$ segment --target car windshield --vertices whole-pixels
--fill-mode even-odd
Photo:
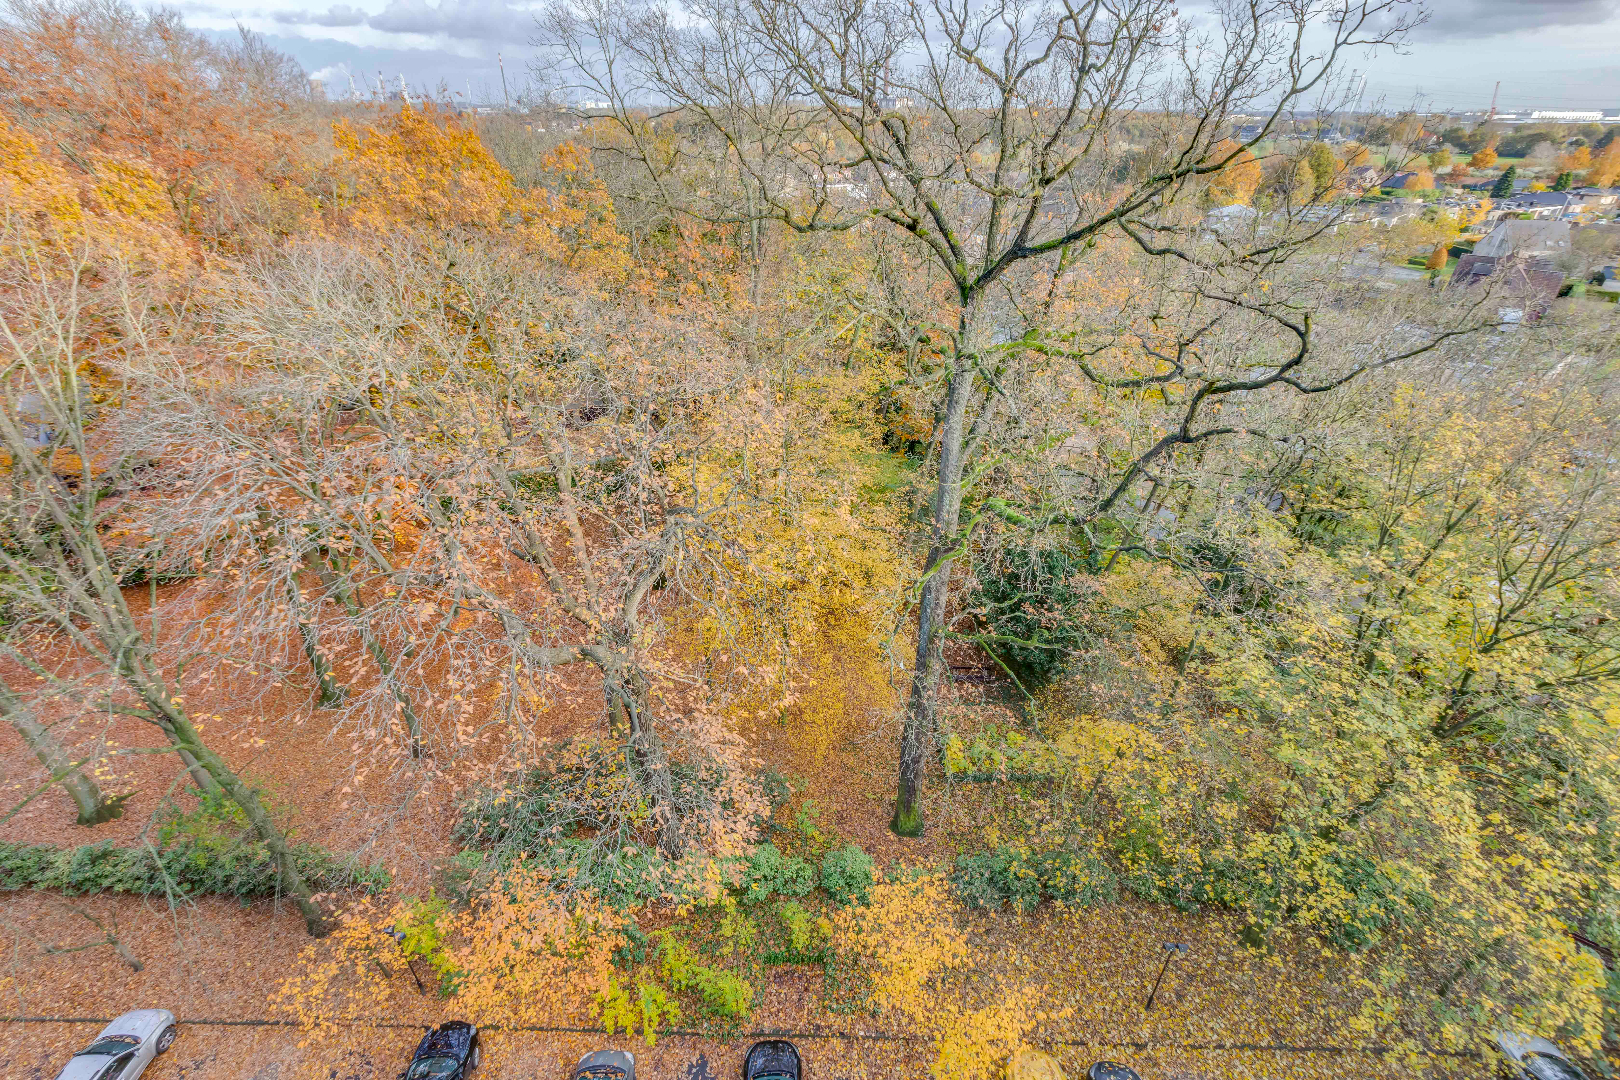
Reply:
[[[99,1038],[94,1044],[79,1052],[74,1056],[96,1055],[115,1056],[122,1053],[139,1044],[140,1040],[136,1037],[131,1035],[113,1035]]]
[[[609,1065],[598,1065],[586,1068],[575,1075],[580,1080],[598,1080],[610,1080],[610,1078],[621,1078],[626,1075],[620,1067]]]
[[[446,1076],[454,1072],[458,1065],[458,1061],[454,1058],[441,1056],[421,1059],[413,1063],[407,1075],[408,1080],[419,1080],[423,1078]]]
[[[1526,1070],[1537,1080],[1587,1080],[1584,1073],[1565,1060],[1549,1054],[1533,1053],[1526,1055],[1524,1062]]]

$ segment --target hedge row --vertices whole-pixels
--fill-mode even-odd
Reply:
[[[27,889],[57,889],[69,895],[110,892],[144,895],[227,895],[246,900],[275,896],[279,883],[269,852],[262,843],[248,841],[220,844],[184,837],[161,847],[116,847],[109,841],[70,848],[0,842],[0,892]],[[357,887],[374,892],[389,884],[387,870],[338,857],[312,844],[297,844],[292,848],[295,865],[314,892]]]

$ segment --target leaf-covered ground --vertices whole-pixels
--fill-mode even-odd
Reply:
[[[1356,1045],[1341,1024],[1348,1003],[1336,993],[1331,960],[1298,955],[1259,956],[1243,949],[1221,921],[1125,905],[1070,914],[986,917],[974,922],[980,956],[1017,957],[1042,969],[1027,973],[1049,989],[1051,1006],[1073,1013],[1041,1031],[1038,1039],[1074,1072],[1103,1056],[1128,1061],[1148,1080],[1250,1076],[1298,1078],[1381,1076],[1401,1065],[1373,1054],[1328,1052]],[[9,899],[5,918],[18,944],[10,950],[4,986],[7,1016],[109,1017],[127,1008],[162,1005],[186,1020],[242,1022],[281,1019],[265,1001],[307,942],[296,914],[211,899],[172,915],[163,904],[128,898],[79,898],[30,893]],[[419,1037],[411,1025],[448,1020],[454,1008],[431,993],[408,996],[397,1013],[341,1026],[331,1034],[312,1038],[290,1027],[191,1023],[171,1054],[149,1076],[164,1078],[230,1076],[253,1080],[393,1077]],[[747,1030],[824,1033],[798,1039],[818,1079],[925,1075],[930,1054],[880,1017],[831,1014],[821,1007],[819,973],[778,968]],[[666,1035],[650,1050],[637,1038],[553,1032],[491,1033],[484,1075],[488,1079],[562,1076],[565,1064],[591,1048],[609,1045],[635,1050],[649,1078],[680,1077],[703,1054],[717,1077],[735,1075],[748,1035],[727,1039]],[[7,1077],[48,1079],[95,1029],[91,1024],[0,1023],[0,1055]],[[1165,940],[1186,941],[1190,951],[1171,967],[1150,1013],[1142,1009]],[[137,973],[106,944],[47,955],[39,946],[83,947],[110,931],[144,967]],[[1484,1075],[1476,1061],[1436,1058],[1424,1062],[1434,1076]]]
[[[1073,1077],[1099,1057],[1127,1061],[1148,1080],[1199,1080],[1243,1076],[1313,1079],[1385,1076],[1396,1062],[1354,1049],[1331,959],[1308,950],[1261,955],[1242,947],[1228,922],[1136,903],[1079,911],[971,916],[974,963],[990,979],[1003,973],[1042,987],[1047,1010],[1065,1015],[1036,1032],[1035,1042],[1056,1054]],[[134,1007],[169,1007],[183,1020],[183,1038],[147,1076],[347,1080],[394,1077],[409,1057],[422,1025],[453,1018],[454,1003],[410,991],[402,1008],[313,1037],[289,1026],[269,1001],[309,940],[295,911],[210,897],[172,909],[163,899],[25,892],[0,895],[7,956],[0,974],[5,1017],[107,1018]],[[409,803],[409,814],[372,812],[397,803],[398,789],[383,769],[359,779],[341,770],[316,721],[278,723],[273,699],[240,710],[223,688],[192,699],[198,714],[217,718],[219,744],[233,747],[234,764],[271,792],[301,790],[297,835],[345,852],[363,843],[394,871],[400,893],[423,893],[434,881],[433,866],[455,850],[450,838],[458,798],[493,766],[476,752]],[[899,841],[883,827],[894,764],[892,732],[851,714],[813,740],[778,724],[763,724],[749,734],[758,757],[796,781],[794,807],[814,803],[816,827],[861,844],[884,865],[940,863],[962,842],[961,828],[938,828],[922,841]],[[747,1032],[794,1031],[817,1080],[927,1075],[932,1049],[887,1017],[829,1011],[819,969],[771,968]],[[750,1038],[666,1034],[650,1049],[637,1037],[527,1031],[490,1033],[484,1079],[557,1077],[586,1050],[611,1045],[636,1051],[643,1080],[686,1078],[701,1056],[713,1077],[735,1076]],[[124,819],[90,830],[73,827],[64,796],[49,792],[0,827],[2,839],[69,844],[109,838],[134,843],[163,797],[183,791],[168,755],[118,757],[110,789],[136,791]],[[49,1079],[97,1027],[88,1023],[0,1022],[0,1056],[6,1077]],[[1000,686],[985,686],[965,654],[954,703],[1006,722]],[[4,783],[12,797],[32,780],[35,764],[8,728],[0,730]],[[1167,941],[1190,946],[1167,973],[1151,1013],[1142,1008]],[[553,717],[559,736],[591,723],[587,690],[576,713],[564,693]],[[1434,1057],[1420,1063],[1435,1076],[1484,1075],[1474,1060]],[[107,736],[125,747],[151,741],[145,725],[118,720]],[[938,791],[944,819],[969,810]]]

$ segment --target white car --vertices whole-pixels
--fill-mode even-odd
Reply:
[[[90,1046],[78,1052],[57,1076],[56,1080],[136,1080],[156,1057],[170,1048],[178,1034],[174,1013],[159,1008],[126,1012],[104,1028]]]
[[[1524,1080],[1588,1080],[1585,1074],[1571,1062],[1565,1052],[1549,1040],[1520,1033],[1498,1032],[1495,1039],[1504,1056],[1513,1075]]]

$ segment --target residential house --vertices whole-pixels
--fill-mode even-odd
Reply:
[[[1554,256],[1568,252],[1571,247],[1571,224],[1560,220],[1525,220],[1511,219],[1498,222],[1487,236],[1474,245],[1473,255],[1496,258],[1511,255],[1534,257]]]
[[[1568,212],[1570,201],[1569,192],[1528,192],[1495,202],[1487,216],[1489,220],[1500,220],[1504,218],[1527,216],[1533,218],[1553,219],[1562,217]]]
[[[1361,192],[1371,188],[1379,186],[1382,178],[1382,171],[1377,167],[1370,165],[1358,165],[1345,170],[1343,181],[1344,187],[1349,191]]]
[[[1548,260],[1517,255],[1491,256],[1468,254],[1460,258],[1449,283],[1449,289],[1465,289],[1495,277],[1501,300],[1520,306],[1500,308],[1504,321],[1517,321],[1527,315],[1532,319],[1537,318],[1546,311],[1562,289],[1565,277]],[[1516,318],[1508,318],[1508,312],[1518,313]]]
[[[1570,210],[1585,214],[1604,216],[1620,211],[1620,188],[1581,187],[1572,189],[1567,193],[1570,197]]]

